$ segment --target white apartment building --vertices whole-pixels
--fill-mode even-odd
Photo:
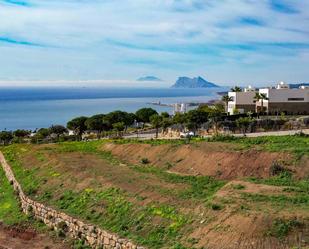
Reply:
[[[182,113],[182,114],[187,112],[188,104],[186,103],[177,103],[175,104],[174,105],[174,112],[173,112],[174,114],[178,113]]]
[[[284,112],[288,114],[309,114],[309,88],[304,86],[297,89],[293,89],[289,87],[289,85],[284,82],[279,82],[276,87],[264,88],[259,89],[259,92],[265,94],[268,99],[263,101],[263,108],[266,112],[276,114],[274,113],[279,113]],[[259,111],[261,108],[262,102],[261,100],[256,102],[256,106]]]
[[[228,113],[232,116],[237,109],[238,114],[239,113],[245,113],[251,111],[251,112],[255,112],[256,108],[254,97],[256,93],[257,92],[255,88],[249,86],[246,88],[244,88],[244,90],[240,92],[230,92],[229,91],[228,96],[232,98],[232,101],[229,101],[228,106]]]

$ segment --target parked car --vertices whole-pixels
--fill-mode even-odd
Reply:
[[[181,132],[180,135],[181,138],[186,138],[194,136],[194,132],[190,131],[191,132]]]

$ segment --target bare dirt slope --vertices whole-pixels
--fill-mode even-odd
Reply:
[[[237,150],[237,147],[231,144],[215,143],[210,143],[204,142],[199,144],[181,145],[177,146],[173,145],[165,145],[155,146],[148,144],[104,144],[102,148],[104,150],[110,151],[113,155],[131,163],[140,163],[142,158],[147,158],[153,165],[164,168],[168,167],[171,172],[192,175],[203,175],[214,176],[221,179],[233,179],[241,177],[247,177],[251,176],[268,178],[270,174],[269,169],[274,161],[278,161],[291,166],[292,155],[284,153],[272,153],[264,151],[252,150]],[[297,171],[297,168],[290,168]]]
[[[108,230],[113,228],[118,233],[126,229],[126,234],[142,241],[147,238],[141,245],[156,249],[167,248],[248,249],[277,249],[306,248],[309,244],[309,222],[307,182],[294,186],[286,185],[273,185],[268,183],[272,162],[277,161],[291,169],[294,175],[301,177],[300,171],[305,169],[296,164],[292,154],[274,153],[252,149],[242,149],[230,143],[195,143],[188,145],[165,144],[161,145],[139,144],[117,144],[97,141],[88,143],[71,143],[47,145],[21,145],[10,151],[17,161],[15,168],[22,167],[26,171],[18,171],[22,183],[27,184],[26,180],[39,179],[33,197],[41,200],[52,206],[99,225]],[[305,157],[297,162],[305,165],[309,162]],[[248,176],[262,177],[267,179],[247,179]],[[147,158],[151,163],[141,163],[141,158]],[[173,247],[178,242],[183,246]],[[216,176],[210,178],[204,175]],[[175,230],[175,234],[169,232]]]
[[[6,227],[0,224],[0,249],[67,249],[71,247],[67,244],[62,243],[51,238],[44,234],[39,234],[35,231],[31,229],[27,229],[16,227]]]

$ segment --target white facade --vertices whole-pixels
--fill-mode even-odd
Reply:
[[[175,104],[174,105],[174,114],[179,113],[186,113],[187,111],[187,105],[188,107],[187,103],[177,103]]]
[[[285,112],[291,114],[304,114],[309,113],[309,88],[304,87],[302,86],[298,89],[294,89],[289,87],[289,85],[283,82],[279,82],[275,88],[261,88],[258,93],[265,94],[268,99],[263,101],[263,109],[270,113],[274,113]],[[262,100],[256,102],[257,108],[261,109],[262,104]]]
[[[289,85],[281,81],[274,87],[262,88],[257,91],[261,94],[265,94],[267,98],[262,100],[256,101],[254,98],[256,94],[256,89],[250,86],[246,88],[241,92],[229,92],[227,96],[232,97],[232,101],[229,101],[228,106],[228,113],[233,115],[235,110],[237,109],[238,113],[245,113],[249,111],[260,111],[263,109],[264,111],[276,113],[280,112],[284,112],[294,114],[304,114],[309,113],[309,87],[301,86],[297,89],[288,87]]]
[[[228,106],[228,113],[232,115],[233,115],[236,108],[239,113],[244,113],[250,111],[255,108],[254,95],[255,97],[256,91],[256,90],[250,86],[249,87],[244,89],[244,91],[240,92],[229,92],[227,96],[232,97],[232,101],[229,101]]]
[[[301,87],[298,89],[292,89],[285,85],[283,86],[279,84],[276,88],[263,88],[259,90],[259,92],[265,94],[269,100],[264,100],[265,103],[269,102],[274,103],[279,103],[300,102],[309,102],[309,88]]]

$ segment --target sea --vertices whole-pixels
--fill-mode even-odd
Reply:
[[[34,88],[7,88],[0,88],[0,130],[6,130],[27,129],[32,130],[57,124],[64,125],[70,120],[75,117],[82,116],[89,116],[101,113],[106,113],[117,110],[132,112],[144,107],[150,107],[160,112],[166,111],[172,114],[173,108],[169,106],[156,105],[152,103],[170,104],[181,103],[204,103],[210,100],[219,98],[217,93],[226,90],[225,88],[185,89],[161,88],[90,88],[84,87]]]

